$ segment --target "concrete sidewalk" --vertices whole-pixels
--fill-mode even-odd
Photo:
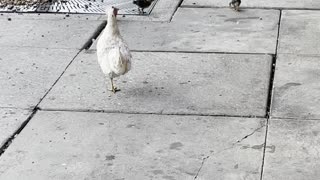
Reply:
[[[81,179],[122,180],[146,180],[150,179],[173,180],[272,180],[284,179],[297,180],[317,180],[320,176],[320,85],[319,81],[320,75],[320,4],[306,0],[297,2],[286,0],[281,2],[269,1],[263,4],[259,1],[244,2],[240,13],[225,7],[229,4],[219,0],[160,0],[149,16],[135,16],[119,17],[120,30],[133,52],[133,69],[128,75],[118,78],[115,83],[123,90],[113,95],[106,91],[106,83],[97,63],[95,45],[91,40],[98,37],[106,18],[100,15],[26,14],[0,14],[0,116],[0,180],[77,180]]]

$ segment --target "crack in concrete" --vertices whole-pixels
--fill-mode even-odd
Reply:
[[[205,162],[212,156],[218,155],[219,154],[227,150],[234,148],[235,146],[236,145],[249,137],[253,135],[258,131],[263,128],[266,127],[266,124],[264,124],[262,125],[254,130],[254,131],[250,133],[234,143],[229,147],[223,149],[215,153],[211,153],[211,155],[209,155],[204,158],[203,158],[200,168],[199,168],[197,173],[194,178],[194,180],[196,180],[198,177],[203,167]]]
[[[207,157],[203,158],[201,165],[196,174],[194,178],[194,180],[196,180],[205,162],[209,157],[210,159],[210,156],[205,156]]]
[[[246,139],[254,134],[258,131],[266,126],[265,124],[260,127],[254,130],[254,131],[247,135],[242,138],[235,143],[234,144],[234,145],[241,142],[245,139]]]

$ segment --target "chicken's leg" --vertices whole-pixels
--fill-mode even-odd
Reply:
[[[234,7],[231,1],[229,4],[229,6],[232,10]]]
[[[139,6],[138,10],[139,14],[144,14],[145,13],[142,7],[141,9]]]
[[[118,88],[114,86],[113,79],[114,78],[110,78],[111,84],[111,89],[108,90],[111,91],[114,93],[117,93],[115,92],[120,91],[120,89],[118,89]]]
[[[234,6],[235,11],[239,11],[239,7],[240,5],[237,1]]]

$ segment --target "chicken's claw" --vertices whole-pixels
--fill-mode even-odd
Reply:
[[[118,88],[114,86],[113,79],[114,78],[110,78],[111,82],[111,89],[109,89],[107,90],[114,92],[112,93],[117,93],[115,92],[120,91],[120,89],[118,89]]]
[[[233,9],[233,6],[231,1],[229,4],[229,7]]]
[[[119,92],[117,91],[122,91],[116,87],[112,87],[114,88],[108,89],[108,90],[114,93]]]

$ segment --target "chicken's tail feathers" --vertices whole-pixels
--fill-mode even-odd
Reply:
[[[119,75],[124,74],[130,70],[129,68],[131,68],[131,65],[129,61],[125,61],[127,60],[125,58],[121,56],[120,47],[116,48],[115,48],[111,50],[110,50],[109,54],[110,64],[110,68],[114,73]]]

